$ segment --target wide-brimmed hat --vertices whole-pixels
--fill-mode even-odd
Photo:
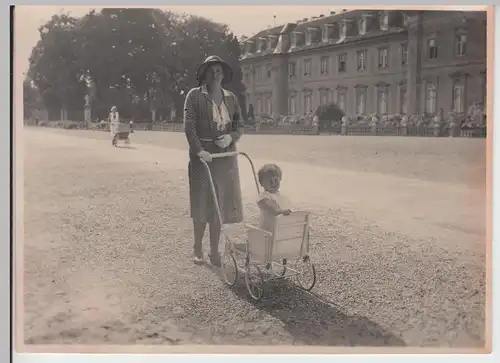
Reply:
[[[206,58],[204,62],[198,67],[197,74],[197,80],[200,86],[203,81],[205,73],[209,66],[215,64],[221,64],[224,76],[223,83],[228,83],[232,80],[233,72],[231,67],[224,61],[218,56],[213,55]]]

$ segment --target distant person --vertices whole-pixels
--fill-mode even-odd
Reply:
[[[111,107],[111,111],[108,116],[108,120],[110,128],[110,132],[112,139],[112,145],[115,146],[117,145],[117,134],[119,130],[120,119],[118,111],[116,106]]]
[[[184,120],[185,132],[189,146],[189,163],[188,167],[190,198],[190,215],[193,220],[194,234],[194,263],[199,264],[203,263],[202,241],[207,223],[210,227],[210,247],[209,260],[215,266],[221,267],[221,260],[219,252],[219,242],[221,229],[214,203],[206,169],[200,159],[204,160],[210,167],[220,209],[223,224],[241,223],[243,219],[243,209],[238,164],[236,156],[217,159],[212,159],[212,154],[234,151],[241,136],[241,114],[238,99],[233,93],[222,88],[222,84],[231,82],[233,72],[231,67],[218,56],[210,56],[198,67],[197,76],[199,86],[190,90],[186,96],[184,108]]]

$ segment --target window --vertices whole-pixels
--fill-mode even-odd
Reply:
[[[344,112],[345,112],[346,100],[346,89],[344,88],[339,88],[337,91],[337,106]]]
[[[383,12],[380,17],[380,29],[383,30],[388,30],[389,26],[389,19],[388,12]]]
[[[407,89],[406,84],[401,84],[399,90],[399,107],[399,112],[402,114],[407,114],[407,103],[408,105],[407,98]]]
[[[322,56],[320,60],[320,74],[323,75],[328,75],[329,73],[329,56]]]
[[[402,45],[401,43],[401,63],[402,65],[406,65],[408,62],[408,45],[407,43],[403,43]]]
[[[291,38],[291,47],[296,47],[297,45],[297,33],[292,33]]]
[[[310,29],[306,31],[306,45],[311,45],[312,43],[313,34],[313,30]]]
[[[365,114],[366,110],[366,88],[364,87],[358,87],[356,93],[357,91],[356,98],[356,114],[361,115]]]
[[[272,50],[275,45],[276,41],[276,37],[274,36],[269,36],[268,39],[267,48],[268,50]]]
[[[340,26],[340,36],[341,38],[346,37],[347,33],[347,26],[346,22],[341,22],[339,26]]]
[[[289,78],[291,78],[291,79],[296,77],[296,63],[292,62],[291,61],[288,65],[288,68]]]
[[[464,113],[465,94],[464,89],[464,84],[460,83],[455,83],[453,86],[453,111],[457,113]]]
[[[256,80],[259,81],[260,81],[261,77],[261,66],[256,66],[255,69]]]
[[[431,59],[436,59],[438,56],[438,49],[436,41],[436,39],[432,38],[428,40],[428,58]]]
[[[338,57],[338,72],[345,72],[346,70],[346,58],[347,54],[345,52],[344,54],[340,54]]]
[[[364,35],[366,32],[366,19],[367,18],[363,17],[359,20],[358,27],[359,33],[360,35]]]
[[[259,39],[258,46],[258,52],[262,52],[264,51],[266,47],[265,40],[261,39],[260,41]]]
[[[324,42],[328,42],[329,40],[329,25],[327,24],[328,25],[324,25],[322,29],[322,41]]]
[[[267,64],[267,65],[266,68],[267,66],[266,72],[267,70],[267,77],[269,80],[272,76],[272,64]]]
[[[388,66],[388,48],[386,47],[379,49],[379,60],[378,62],[379,68],[387,68]]]
[[[265,102],[265,114],[270,115],[272,115],[272,100],[271,95],[267,95]]]
[[[304,95],[304,114],[306,115],[312,112],[312,96],[310,92],[306,92]]]
[[[366,56],[367,52],[366,50],[362,50],[357,52],[357,67],[358,71],[362,71],[366,69]]]
[[[428,83],[426,87],[426,99],[425,110],[427,114],[434,114],[436,110],[436,96],[437,98],[436,88],[434,84],[430,83]]]
[[[458,56],[462,56],[466,54],[466,50],[467,36],[466,34],[459,34],[461,35],[457,35],[455,41],[455,54]]]
[[[289,114],[292,115],[296,114],[296,95],[291,95],[289,98]]]
[[[329,97],[330,95],[330,90],[328,89],[320,89],[320,105],[327,105],[330,101]]]
[[[304,61],[304,76],[311,76],[311,59],[307,59],[305,60]]]
[[[262,100],[260,96],[258,96],[257,99],[257,114],[261,114],[263,113],[263,109]]]
[[[380,87],[377,91],[377,101],[378,99],[377,107],[378,105],[377,112],[380,114],[387,114],[388,110],[388,87],[383,86],[385,87]]]

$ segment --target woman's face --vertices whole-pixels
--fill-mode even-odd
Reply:
[[[208,84],[212,84],[216,83],[221,84],[224,77],[223,69],[221,65],[219,64],[213,64],[208,67],[205,74],[205,82]]]

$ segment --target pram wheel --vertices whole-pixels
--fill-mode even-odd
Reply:
[[[315,267],[311,260],[309,256],[305,256],[297,259],[295,267],[297,271],[296,279],[299,286],[305,290],[309,291],[315,286],[316,280],[316,274]]]
[[[225,282],[230,286],[234,286],[236,284],[238,276],[238,270],[237,266],[236,261],[232,253],[228,251],[225,251],[222,258],[222,271],[224,278]]]
[[[130,139],[128,138],[126,139],[125,140],[125,144],[128,145],[130,144]]]
[[[248,291],[250,295],[254,300],[259,301],[263,297],[264,289],[264,281],[263,276],[260,269],[256,264],[248,264],[245,269],[245,283]]]

